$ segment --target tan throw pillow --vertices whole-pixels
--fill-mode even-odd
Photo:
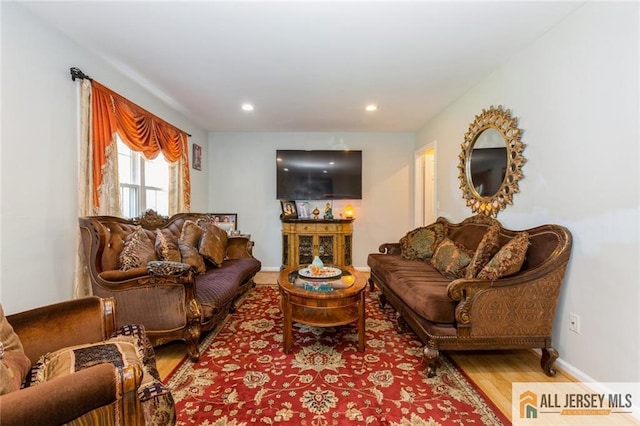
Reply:
[[[25,354],[21,341],[11,325],[7,322],[2,306],[0,304],[0,395],[5,394],[20,389],[21,386],[31,367],[31,363],[29,359]]]
[[[124,243],[124,247],[119,257],[120,269],[125,271],[131,269],[145,266],[149,261],[158,260],[154,246],[155,242],[151,240],[143,228],[138,225],[137,229],[126,237]]]
[[[118,367],[124,367],[137,364],[144,368],[142,361],[144,356],[143,349],[138,346],[135,337],[117,336],[102,342],[80,345],[64,348],[54,352],[48,353],[42,357],[34,367],[31,376],[32,380],[31,385],[43,383],[57,377],[67,375],[99,364],[110,363]],[[143,376],[142,385],[152,382],[153,378],[145,371]]]
[[[202,255],[197,251],[199,250],[181,239],[179,239],[178,244],[183,264],[184,263],[190,265],[197,274],[201,274],[206,271],[206,267],[204,259]]]
[[[183,227],[179,239],[185,242],[195,248],[199,247],[200,240],[203,233],[203,229],[199,226],[195,222],[190,220],[186,220],[183,225]]]
[[[169,229],[156,229],[156,233],[155,248],[158,259],[162,261],[179,262],[181,261],[181,255],[178,245],[177,238],[173,235]]]
[[[520,232],[500,249],[497,253],[483,268],[478,274],[477,278],[493,281],[503,277],[517,273],[521,268],[524,262],[529,243],[529,234],[526,232]]]
[[[471,261],[466,271],[465,276],[467,278],[474,278],[493,257],[500,250],[499,238],[500,224],[494,223],[488,228],[479,244]]]
[[[204,230],[203,234],[200,240],[199,253],[216,266],[220,267],[222,264],[226,256],[226,249],[228,237],[226,232],[212,223],[200,223],[200,225]]]
[[[465,271],[470,262],[473,255],[473,251],[461,246],[448,238],[445,238],[437,247],[433,256],[430,261],[431,265],[444,276],[450,279],[455,279],[464,277]]]
[[[413,260],[421,260],[425,261],[430,259],[433,255],[437,246],[442,242],[446,234],[446,226],[441,223],[435,223],[428,226],[414,229],[400,239],[401,251],[401,256],[406,259]]]

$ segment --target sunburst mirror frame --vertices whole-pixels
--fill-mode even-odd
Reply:
[[[464,136],[464,141],[461,145],[462,150],[459,156],[459,173],[460,187],[467,205],[471,208],[474,213],[487,216],[495,216],[509,204],[513,203],[513,195],[519,192],[518,181],[524,176],[521,169],[526,161],[522,154],[525,145],[521,140],[522,131],[517,125],[517,117],[512,117],[510,110],[503,110],[503,106],[494,107],[493,105],[487,110],[483,109],[481,114],[475,116],[475,120],[470,125]],[[500,133],[506,143],[507,164],[503,181],[496,193],[490,196],[481,196],[476,190],[472,182],[470,165],[473,148],[481,133],[490,128],[494,129]]]

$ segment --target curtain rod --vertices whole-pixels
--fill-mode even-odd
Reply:
[[[71,77],[74,82],[77,79],[87,79],[91,81],[93,81],[94,80],[87,75],[82,72],[79,68],[75,67],[71,67],[70,70]],[[184,132],[188,137],[192,137],[192,135],[188,133]],[[149,113],[151,114],[155,116],[155,114]]]
[[[79,68],[75,67],[71,67],[70,70],[71,77],[74,82],[77,79],[85,79],[92,80],[89,76],[83,73]]]

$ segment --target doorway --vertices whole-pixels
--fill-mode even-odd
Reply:
[[[436,140],[418,152],[416,154],[415,161],[414,186],[415,190],[414,199],[414,227],[426,226],[436,221],[437,215],[436,176]]]

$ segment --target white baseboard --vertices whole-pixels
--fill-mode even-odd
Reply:
[[[593,390],[597,392],[608,394],[609,393],[616,393],[617,390],[609,388],[608,384],[599,382],[584,372],[561,358],[558,358],[555,362],[556,369],[559,370],[575,379],[577,381],[585,384]],[[637,403],[630,408],[630,416],[637,420],[640,420],[640,407],[636,406]],[[541,349],[529,349],[540,357],[541,355]]]
[[[260,272],[278,272],[281,270],[280,267],[262,267]]]
[[[555,362],[555,368],[562,371],[568,375],[572,377],[577,381],[582,382],[595,382],[595,380],[591,377],[571,364],[565,361],[561,358],[558,358]],[[541,355],[541,349],[530,349],[530,351],[535,353],[539,358]]]

